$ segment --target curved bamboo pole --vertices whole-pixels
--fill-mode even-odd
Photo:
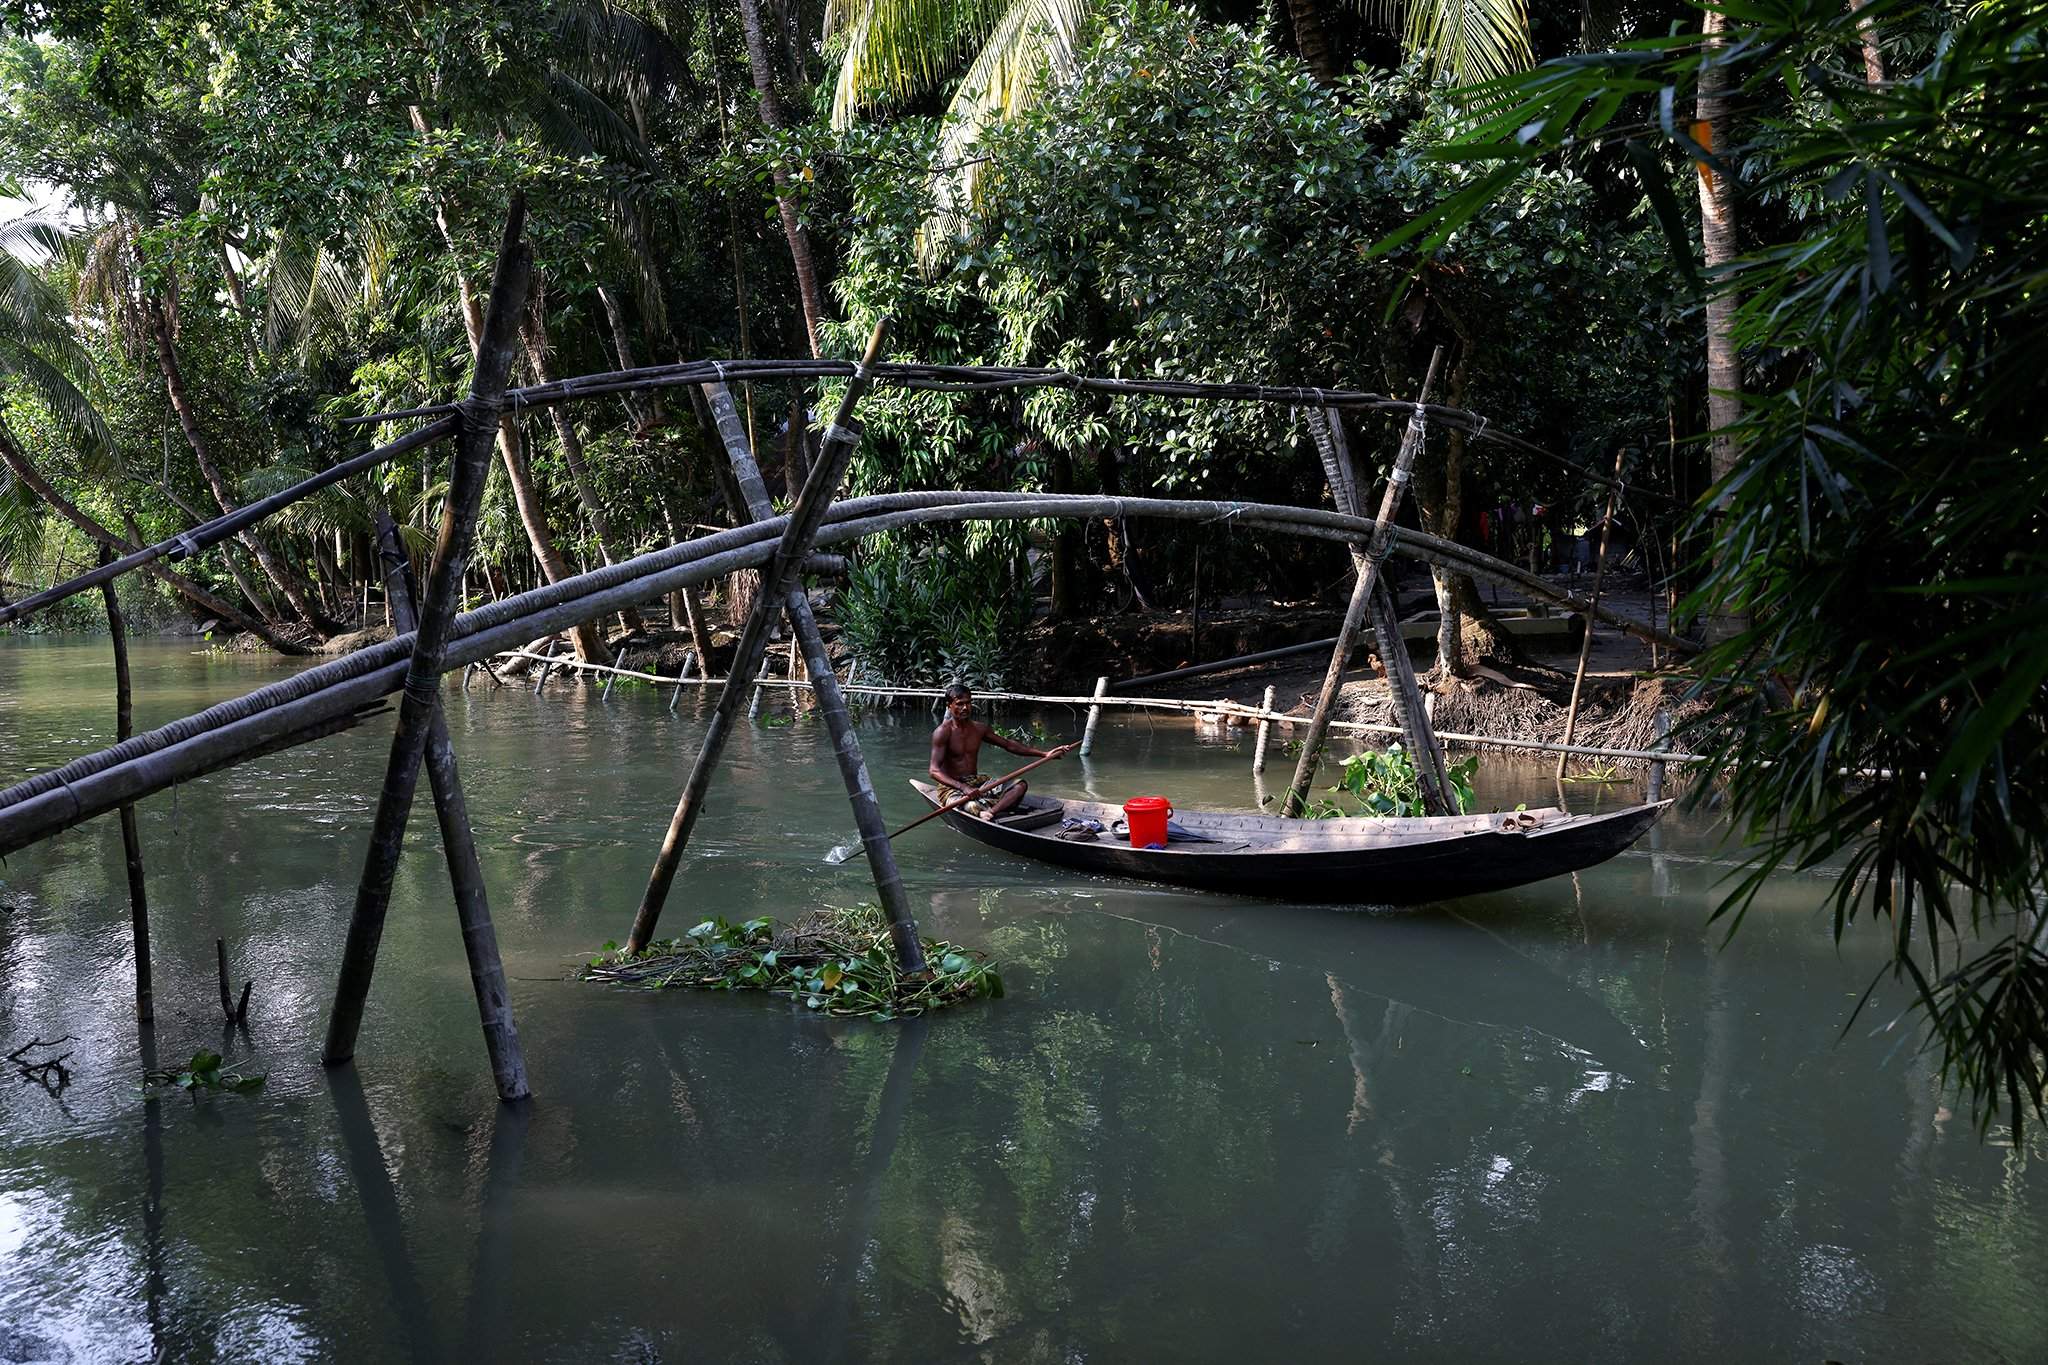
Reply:
[[[399,687],[412,649],[412,635],[323,664],[0,790],[0,854],[11,852],[104,811],[244,757],[257,748],[339,722]],[[443,666],[455,668],[525,644],[536,636],[609,614],[621,602],[640,600],[768,562],[787,517],[709,535],[490,604],[455,619]],[[843,543],[907,525],[1014,519],[1140,517],[1193,521],[1235,520],[1244,525],[1344,544],[1369,535],[1373,523],[1331,512],[1265,504],[1100,497],[1092,495],[915,493],[852,499],[834,506],[819,537],[820,543]],[[1484,553],[1409,530],[1396,535],[1393,550],[1513,586],[1566,609],[1593,614],[1625,631],[1688,652],[1698,648],[1589,603]]]

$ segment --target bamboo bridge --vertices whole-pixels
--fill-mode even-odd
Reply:
[[[1319,758],[1344,664],[1369,619],[1388,667],[1397,722],[1417,758],[1427,803],[1444,805],[1442,764],[1379,566],[1391,552],[1489,580],[1683,653],[1695,646],[1618,614],[1589,600],[1471,547],[1393,525],[1413,465],[1431,423],[1548,459],[1559,458],[1461,409],[1410,400],[1357,391],[1094,377],[1053,370],[883,363],[880,323],[859,362],[770,360],[699,361],[591,375],[523,388],[508,387],[518,318],[527,298],[531,253],[523,239],[524,201],[514,197],[492,281],[481,346],[467,396],[461,402],[351,419],[361,423],[424,418],[424,426],[278,493],[0,609],[1,626],[96,586],[106,593],[116,646],[120,742],[0,790],[0,855],[17,851],[109,811],[122,811],[135,927],[138,1012],[151,1013],[146,905],[131,807],[142,798],[209,772],[343,732],[382,712],[398,692],[397,719],[321,1055],[329,1066],[352,1060],[419,775],[424,766],[434,800],[491,1069],[500,1096],[509,1102],[531,1094],[456,761],[438,702],[443,674],[630,606],[750,568],[762,579],[632,923],[626,947],[637,952],[651,940],[732,728],[760,671],[778,613],[787,617],[833,746],[877,893],[905,971],[924,969],[917,927],[845,701],[801,582],[816,552],[897,527],[990,520],[1132,518],[1236,525],[1345,544],[1353,555],[1356,582],[1284,809],[1298,814]],[[388,517],[380,517],[380,542],[397,637],[138,735],[129,734],[127,673],[113,579],[197,554],[324,488],[443,439],[451,442],[449,486],[435,554],[420,588]],[[1056,387],[1115,394],[1292,405],[1307,410],[1337,511],[1234,501],[996,492],[906,492],[838,500],[836,496],[859,439],[858,405],[876,383],[949,392]],[[507,413],[670,386],[701,389],[751,520],[463,612],[457,611],[498,423]],[[734,382],[822,378],[847,381],[799,496],[786,514],[775,516],[727,387]],[[1410,418],[1377,515],[1367,516],[1338,413],[1396,411]]]

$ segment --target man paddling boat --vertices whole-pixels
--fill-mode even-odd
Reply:
[[[988,780],[978,773],[980,751],[984,742],[1018,755],[1035,758],[1060,757],[1079,746],[1073,742],[1045,750],[1007,738],[974,717],[971,690],[957,682],[946,689],[946,717],[934,731],[928,771],[933,781],[959,795],[975,790]],[[996,820],[1017,806],[1027,794],[1028,784],[1020,778],[1003,783],[962,808],[984,820]]]

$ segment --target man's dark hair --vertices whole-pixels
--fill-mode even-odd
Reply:
[[[964,684],[956,682],[949,685],[945,690],[945,696],[948,701],[970,699],[972,694],[969,688]]]

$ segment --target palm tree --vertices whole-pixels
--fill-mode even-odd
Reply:
[[[928,259],[944,236],[931,228],[952,229],[975,200],[979,166],[968,156],[973,143],[990,123],[1015,117],[1038,102],[1048,82],[1066,80],[1076,65],[1079,37],[1092,0],[827,0],[823,37],[841,52],[832,105],[833,126],[844,129],[866,111],[909,99],[935,88],[965,61],[969,63],[947,110],[933,164],[940,211],[922,238]],[[1401,34],[1404,47],[1423,62],[1433,77],[1463,84],[1491,79],[1528,67],[1533,60],[1526,0],[1350,0],[1376,23]],[[1304,60],[1321,83],[1334,85],[1340,74],[1322,27],[1322,0],[1286,0],[1285,12]]]
[[[48,214],[29,214],[0,224],[0,379],[24,386],[42,402],[96,477],[109,478],[115,473],[114,445],[105,423],[82,385],[81,377],[90,376],[91,366],[72,329],[64,297],[40,267],[69,249],[69,229]],[[0,463],[7,477],[0,484],[0,524],[4,524],[7,560],[28,543],[36,530],[25,510],[31,495],[106,549],[122,555],[138,548],[76,506],[44,475],[4,420],[0,420]],[[202,611],[261,637],[281,652],[298,653],[304,649],[159,562],[147,568]],[[0,181],[0,194],[12,194],[14,186]]]

